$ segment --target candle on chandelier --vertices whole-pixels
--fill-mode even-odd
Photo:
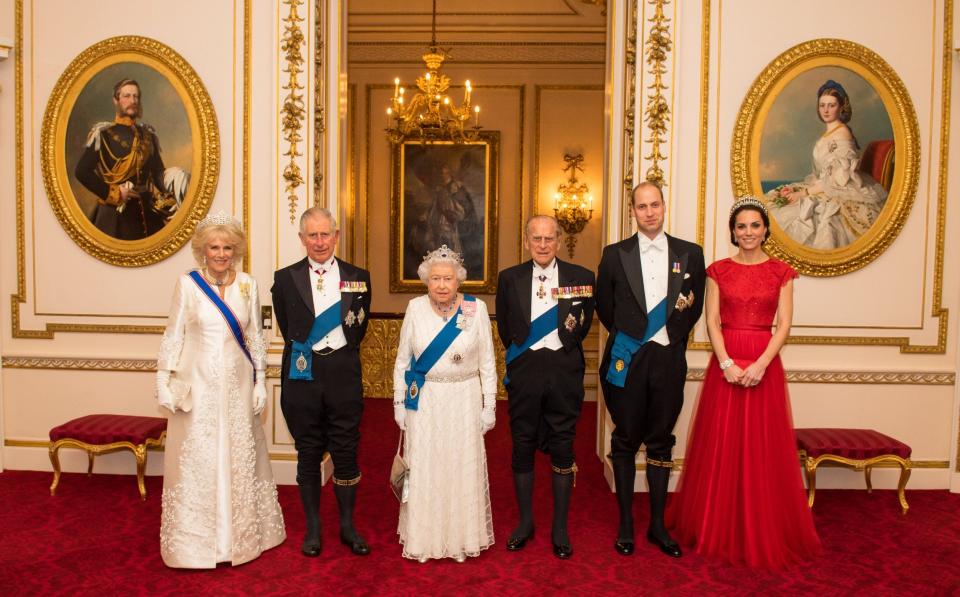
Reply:
[[[475,116],[475,127],[479,127],[479,118],[480,108],[481,107],[477,106],[474,108]]]
[[[399,94],[399,88],[400,80],[399,78],[395,78],[395,89],[394,98],[396,98]]]
[[[465,87],[465,104],[469,105],[472,88],[470,80],[466,80]]]
[[[392,109],[387,107],[386,111],[387,119],[387,123],[388,129],[391,125]]]

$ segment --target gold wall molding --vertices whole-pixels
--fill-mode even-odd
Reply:
[[[252,0],[244,0],[243,31],[243,97],[242,132],[243,136],[242,155],[242,219],[243,229],[246,233],[246,249],[243,259],[243,265],[244,271],[251,272],[251,255],[250,200],[250,182],[251,178],[250,167],[251,139],[250,125],[251,91],[251,55],[252,37],[251,22]]]
[[[645,110],[645,121],[649,134],[646,142],[650,144],[650,153],[643,158],[651,162],[645,173],[645,179],[662,187],[665,183],[665,175],[659,163],[668,159],[661,151],[661,146],[667,141],[664,137],[671,117],[669,105],[663,93],[667,87],[663,81],[663,75],[667,73],[666,63],[672,44],[669,26],[670,19],[665,16],[663,10],[670,0],[649,0],[649,4],[655,7],[655,14],[650,20],[651,25],[647,35],[645,60],[654,81],[648,87],[649,93]]]
[[[547,65],[570,64],[603,66],[605,62],[605,44],[601,42],[573,42],[569,43],[549,42],[487,42],[445,41],[448,45],[456,47],[456,65],[492,63],[508,64]],[[350,42],[348,50],[348,60],[351,65],[367,64],[380,66],[385,65],[422,64],[423,42]]]
[[[700,126],[698,152],[697,214],[696,243],[703,247],[705,240],[706,194],[708,159],[708,154],[710,79],[711,0],[702,0],[701,7],[701,32],[700,95],[699,122]]]
[[[289,161],[285,166],[281,175],[287,195],[291,224],[295,223],[299,211],[297,190],[304,182],[303,175],[296,159],[302,155],[298,147],[303,138],[301,132],[306,113],[303,91],[304,87],[299,80],[304,60],[301,48],[307,43],[300,24],[305,20],[298,14],[298,7],[303,4],[303,0],[282,0],[289,10],[283,20],[283,34],[280,41],[280,48],[286,64],[283,72],[287,74],[287,81],[281,87],[287,92],[281,107],[281,125],[282,135],[287,147],[283,154]]]
[[[627,14],[628,26],[625,47],[625,91],[624,114],[623,158],[623,185],[626,192],[630,191],[634,185],[634,169],[636,113],[637,77],[637,60],[638,12],[636,2],[631,0],[627,4]],[[629,222],[625,222],[624,235],[629,231]]]
[[[793,370],[786,372],[786,380],[790,383],[830,384],[875,385],[913,385],[936,386],[953,386],[956,382],[956,372],[936,372],[914,371],[891,372],[875,371],[836,371],[814,370]],[[686,381],[703,381],[705,377],[705,368],[689,368]]]
[[[315,19],[314,28],[315,36],[313,69],[314,67],[314,96],[314,132],[313,163],[314,167],[313,186],[314,199],[315,205],[319,205],[324,197],[323,184],[324,134],[326,130],[325,100],[323,91],[326,87],[326,73],[324,56],[325,48],[324,36],[327,0],[315,0]]]
[[[101,359],[58,357],[4,356],[1,361],[4,369],[42,369],[61,370],[104,371],[156,372],[156,359]]]

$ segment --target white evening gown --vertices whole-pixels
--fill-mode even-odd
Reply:
[[[191,411],[169,414],[165,447],[161,529],[161,555],[166,566],[181,568],[213,568],[218,562],[245,563],[285,540],[285,529],[260,418],[253,414],[253,369],[219,311],[187,274],[177,280],[170,317],[161,345],[157,368],[173,371],[172,377],[190,385]],[[245,331],[247,346],[259,370],[265,369],[266,345],[260,327],[258,289],[253,277],[238,271],[235,282],[227,287],[224,299]]]
[[[475,316],[465,318],[464,329],[431,370],[419,395],[418,411],[406,411],[405,456],[410,469],[408,502],[400,506],[398,532],[403,548],[403,556],[412,559],[475,556],[494,543],[485,447],[480,428],[480,417],[484,395],[495,395],[497,390],[496,364],[489,315],[484,303],[477,299]],[[445,323],[432,309],[427,295],[410,300],[402,325],[394,376],[395,399],[402,399],[405,390],[404,375],[413,354],[419,356]]]
[[[886,202],[887,191],[867,173],[858,170],[860,160],[853,140],[820,137],[813,150],[814,170],[800,185],[807,187],[819,181],[823,191],[781,207],[771,206],[770,213],[787,235],[797,242],[814,249],[829,250],[843,248],[855,241],[869,229],[877,219]],[[769,191],[768,198],[773,199],[776,191]]]

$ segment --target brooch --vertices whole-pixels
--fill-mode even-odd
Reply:
[[[303,353],[300,353],[297,359],[295,364],[297,369],[301,373],[306,370],[307,366],[307,361]]]
[[[416,381],[413,381],[409,387],[409,394],[410,398],[414,399],[418,396],[419,390]]]
[[[463,360],[463,356],[459,353],[454,353],[451,357],[452,361],[456,364],[458,364]]]
[[[457,329],[463,330],[466,326],[466,319],[462,313],[457,316],[455,325]]]
[[[683,311],[688,308],[692,306],[694,302],[694,294],[692,289],[687,297],[685,297],[681,294],[678,297],[675,307],[678,311]]]
[[[240,283],[238,286],[241,296],[245,299],[250,299],[250,283]]]
[[[356,322],[356,316],[352,310],[349,310],[344,320],[344,324],[347,326],[353,326]]]
[[[622,359],[618,359],[615,364],[615,368],[617,372],[622,372],[625,366],[625,364],[623,360]]]
[[[572,333],[577,324],[577,320],[572,314],[568,314],[564,322],[564,326],[567,330],[567,331]]]

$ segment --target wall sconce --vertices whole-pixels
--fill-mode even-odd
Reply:
[[[555,204],[554,212],[560,226],[566,235],[566,241],[569,257],[574,257],[574,250],[577,240],[575,235],[581,232],[592,216],[592,208],[593,198],[586,184],[579,182],[576,176],[577,170],[583,171],[582,163],[584,159],[582,154],[573,155],[565,154],[564,159],[566,165],[562,170],[569,173],[568,182],[560,184],[554,197]]]

